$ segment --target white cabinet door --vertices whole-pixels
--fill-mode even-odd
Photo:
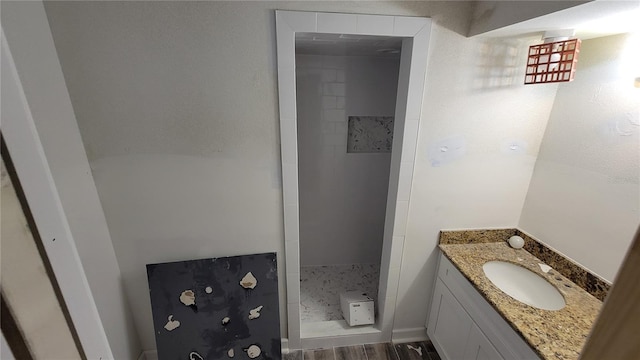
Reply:
[[[497,359],[540,360],[529,345],[521,338],[501,316],[445,256],[441,255],[434,289],[434,293],[427,325],[427,333],[442,358],[450,360],[490,360]]]
[[[464,357],[465,360],[502,360],[504,359],[482,332],[474,323],[471,328],[468,339]]]
[[[438,277],[436,283],[428,327],[428,333],[429,337],[438,351],[439,355],[446,360],[456,360],[463,359],[465,352],[470,330],[474,325],[472,320],[463,308]]]

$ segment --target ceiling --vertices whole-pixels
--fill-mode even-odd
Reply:
[[[332,34],[314,33],[296,33],[296,53],[308,55],[335,55],[358,56],[369,56],[399,58],[402,44],[402,38],[398,37],[367,36],[363,35]]]
[[[560,30],[575,30],[575,36],[583,40],[623,33],[640,31],[640,0],[594,0],[596,1],[569,2],[552,7],[548,5],[542,6],[538,3],[526,1],[507,1],[503,2],[487,1],[480,1],[485,9],[489,9],[501,17],[533,17],[527,20],[520,19],[515,23],[508,25],[496,23],[476,26],[483,29],[477,31],[475,36],[484,37],[543,37],[545,32]],[[296,33],[296,53],[311,55],[332,55],[394,57],[399,58],[403,38],[359,35],[308,33]],[[523,14],[516,14],[520,8]],[[535,8],[539,13],[530,12]],[[550,13],[540,15],[541,11]]]
[[[541,35],[547,31],[566,29],[575,29],[575,36],[583,40],[600,37],[623,33],[636,32],[640,31],[640,0],[624,0],[620,1],[602,0],[596,0],[544,15],[486,32],[478,35],[485,37],[501,37],[531,35]]]

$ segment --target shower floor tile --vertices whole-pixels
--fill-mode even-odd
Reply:
[[[301,308],[300,312],[302,322],[310,322],[342,320],[339,296],[341,292],[354,290],[362,291],[374,299],[377,309],[377,297],[379,278],[379,264],[350,264],[348,265],[314,266],[302,266],[300,274],[300,287],[301,295],[300,300]]]

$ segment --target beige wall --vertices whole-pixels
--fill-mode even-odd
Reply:
[[[47,13],[91,169],[106,217],[127,296],[144,349],[153,349],[154,342],[145,270],[146,263],[267,251],[278,251],[281,279],[284,275],[281,190],[277,108],[274,9],[309,10],[420,16],[431,16],[435,21],[433,32],[401,272],[394,332],[424,327],[433,277],[438,230],[445,228],[521,227],[606,277],[617,268],[616,257],[627,246],[625,233],[634,219],[637,226],[637,175],[627,169],[637,169],[637,126],[622,127],[637,101],[637,90],[622,92],[614,79],[617,59],[587,55],[592,51],[609,56],[620,49],[618,37],[585,42],[576,82],[562,85],[556,99],[557,85],[522,86],[526,46],[540,39],[470,39],[465,37],[473,6],[463,2],[235,2],[125,3],[47,2]],[[563,219],[566,229],[542,215],[557,210],[571,216],[571,205],[541,202],[568,197],[583,209],[610,209],[605,227]],[[598,269],[592,254],[605,253],[613,261]],[[285,336],[285,285],[281,280],[281,316]],[[550,124],[533,177],[536,158],[550,114]],[[575,236],[577,228],[594,230],[595,237]],[[576,97],[581,91],[590,94],[590,103]],[[581,120],[568,113],[580,109]],[[603,214],[589,213],[589,222]],[[584,182],[575,187],[576,173]],[[457,151],[442,152],[444,145]],[[575,154],[589,154],[580,160]],[[73,180],[60,185],[73,186]]]
[[[633,81],[640,71],[640,42],[629,35],[618,35],[582,41],[576,77],[573,82],[560,85],[537,161],[520,222],[520,227],[609,281],[613,280],[640,221],[640,89],[633,87]]]
[[[425,326],[439,228],[516,226],[543,131],[555,94],[555,86],[525,87],[521,84],[524,68],[522,53],[530,42],[522,40],[487,41],[464,38],[472,6],[462,2],[289,3],[47,3],[47,11],[80,128],[109,225],[127,293],[145,350],[154,345],[144,263],[265,251],[278,251],[281,280],[284,274],[280,166],[278,136],[274,26],[274,9],[310,10],[432,16],[436,23],[433,31],[408,226],[400,277],[398,306],[394,327],[396,333]],[[453,136],[466,139],[466,156],[441,166],[432,166],[428,152],[442,140]],[[284,325],[284,285],[281,281],[282,317]],[[513,143],[522,145],[516,152],[508,149]]]
[[[47,11],[80,128],[109,225],[127,293],[145,349],[154,347],[144,263],[277,250],[284,280],[282,220],[273,8],[430,16],[436,21],[433,31],[408,224],[400,278],[398,304],[394,326],[396,333],[424,326],[433,275],[438,230],[445,228],[517,227],[542,136],[553,105],[557,85],[522,86],[526,46],[539,39],[467,39],[464,35],[472,6],[458,2],[392,3],[188,3],[47,3]],[[440,150],[446,144],[465,147],[456,158],[443,157]]]
[[[395,324],[417,328],[424,325],[435,272],[438,232],[442,229],[512,227],[517,225],[541,140],[553,102],[557,85],[524,86],[525,54],[529,45],[535,40],[506,38],[493,40],[469,39],[438,26],[433,33],[422,119],[420,125],[406,239],[404,248]],[[458,157],[446,157],[461,144],[463,149]],[[447,152],[442,152],[442,146],[447,146]]]
[[[438,45],[443,53],[434,58],[453,55],[466,30],[471,5],[464,2],[235,2],[125,3],[47,2],[46,8],[73,105],[110,231],[128,298],[144,349],[155,348],[145,269],[144,264],[165,261],[270,251],[278,252],[280,279],[284,280],[284,252],[277,107],[274,9],[309,10],[420,16],[433,16],[439,30],[450,34],[450,43]],[[426,317],[425,294],[412,295],[413,306],[424,308],[409,324],[397,322],[398,327],[417,327]],[[285,336],[285,285],[281,280],[281,315],[283,332]]]

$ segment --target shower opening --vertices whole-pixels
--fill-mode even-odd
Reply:
[[[300,244],[300,338],[310,338],[361,333],[378,330],[378,293],[390,171],[402,38],[358,35],[303,33],[296,33],[296,87]],[[375,305],[374,324],[349,327],[341,312],[340,294],[348,291],[357,291],[373,299]]]

